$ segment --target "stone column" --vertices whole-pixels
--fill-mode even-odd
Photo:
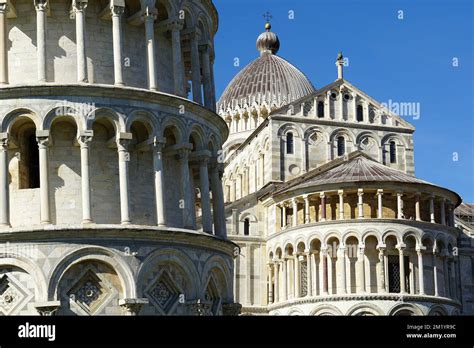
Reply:
[[[275,303],[279,302],[279,298],[280,290],[279,285],[280,287],[279,279],[280,275],[279,268],[280,268],[279,263],[280,263],[279,261],[275,261],[274,266],[275,273],[274,277],[275,281],[274,302]]]
[[[383,217],[383,204],[382,200],[383,196],[383,191],[382,189],[378,189],[377,192],[378,209],[377,214],[377,218],[382,219]]]
[[[350,121],[356,122],[357,112],[357,93],[353,92],[351,93],[352,99],[352,120]],[[349,117],[348,118],[349,120]]]
[[[203,73],[204,97],[204,106],[210,110],[215,111],[215,106],[212,101],[213,99],[212,94],[213,96],[213,89],[211,75],[210,52],[210,45],[206,44],[199,46],[201,56],[201,60]]]
[[[202,92],[201,69],[199,49],[198,43],[199,39],[197,32],[193,32],[190,36],[191,55],[192,77],[192,82],[193,100],[197,103],[202,104]]]
[[[272,270],[272,265],[273,264],[269,263],[267,268],[268,272],[268,304],[274,303],[273,302],[273,289]]]
[[[434,196],[430,196],[429,202],[430,220],[431,223],[435,223],[434,203]]]
[[[358,258],[356,266],[356,272],[357,292],[362,293],[366,291],[365,286],[365,260],[364,262],[365,254],[365,249],[364,245],[360,245],[358,249]]]
[[[41,201],[40,218],[41,224],[51,224],[50,210],[49,187],[48,162],[49,131],[37,131],[36,134],[39,150],[40,181],[40,195]]]
[[[259,156],[259,171],[260,185],[262,188],[265,184],[265,179],[264,174],[265,176],[264,169],[264,156],[265,155],[261,154]]]
[[[321,194],[320,192],[321,208],[321,214],[320,221],[325,221],[326,219],[326,197],[324,192],[322,192]]]
[[[315,296],[320,295],[322,292],[321,288],[322,286],[322,280],[321,282],[322,277],[321,273],[322,267],[321,252],[317,250],[312,253],[310,253],[310,258],[312,270],[312,295]]]
[[[125,5],[125,3],[117,0],[110,0],[110,6],[112,17],[113,46],[114,62],[114,82],[116,86],[124,86],[123,77],[123,59],[122,36],[122,18],[125,8],[125,7],[121,5]]]
[[[363,122],[368,123],[369,123],[369,119],[370,105],[367,101],[364,101],[363,108],[364,117],[363,118]]]
[[[89,145],[92,140],[93,135],[93,131],[89,130],[80,135],[79,140],[81,155],[81,183],[82,205],[82,222],[86,224],[92,222],[91,207],[91,197],[90,174],[90,145]]]
[[[344,119],[344,97],[343,99],[344,93],[344,89],[342,88],[340,88],[339,93],[339,105],[340,111],[339,109],[338,119],[341,121],[345,120]]]
[[[400,283],[400,293],[406,293],[405,278],[405,269],[404,250],[404,246],[398,246],[397,248],[399,251],[399,263]]]
[[[446,221],[445,206],[445,199],[443,198],[441,198],[440,203],[440,222],[442,225],[446,225]]]
[[[76,28],[76,34],[77,56],[77,78],[78,82],[88,82],[87,64],[87,60],[85,44],[85,11],[87,7],[87,0],[72,0],[72,7],[75,18]]]
[[[344,220],[344,191],[342,190],[338,190],[339,200],[339,218],[340,220]]]
[[[209,157],[203,156],[200,160],[199,168],[200,178],[201,199],[202,213],[202,221],[203,231],[207,232],[212,234],[212,218],[210,198],[209,181],[208,167],[208,163]]]
[[[338,287],[340,290],[342,295],[347,293],[347,289],[346,282],[347,282],[346,275],[346,247],[341,244],[338,248],[338,264],[339,262],[338,268],[338,274],[340,270],[340,279],[341,283]]]
[[[241,199],[243,195],[242,188],[242,176],[241,174],[237,174],[236,181],[236,200]]]
[[[172,51],[173,63],[174,90],[175,94],[183,97],[185,96],[184,75],[182,55],[181,46],[181,31],[183,27],[183,23],[179,21],[174,21],[171,26]]]
[[[324,110],[324,119],[331,119],[330,112],[330,100],[331,91],[327,91],[325,95]]]
[[[357,196],[358,194],[358,217],[359,219],[363,219],[364,217],[363,200],[363,193],[364,195],[363,189],[358,189]]]
[[[423,254],[423,250],[419,249],[417,249],[418,260],[419,278],[419,294],[421,295],[425,295],[424,284],[424,271]]]
[[[147,61],[148,81],[148,85],[150,90],[157,90],[157,73],[156,69],[157,67],[155,53],[156,49],[155,48],[154,23],[157,18],[157,11],[155,7],[155,0],[146,0],[144,5],[142,17],[145,24],[145,30],[147,53]]]
[[[452,257],[451,256],[451,261],[449,264],[450,268],[449,272],[450,284],[450,294],[451,298],[456,299],[456,278],[455,263]]]
[[[295,255],[294,258],[294,297],[296,298],[300,297],[300,280],[299,282],[300,274],[300,270],[299,272],[300,266],[299,261],[299,257],[296,253]]]
[[[154,166],[155,196],[155,200],[157,219],[157,226],[166,226],[166,215],[164,187],[165,185],[164,177],[163,160],[163,148],[165,143],[164,139],[155,138],[153,145],[153,162]]]
[[[415,198],[415,217],[416,221],[421,221],[420,204],[420,194],[418,193],[416,193]]]
[[[8,160],[8,135],[5,133],[0,133],[0,226],[6,227],[10,227],[10,212],[9,189],[9,183]]]
[[[181,188],[183,207],[183,227],[185,228],[194,229],[193,220],[194,208],[192,205],[193,198],[192,197],[194,189],[190,184],[191,176],[190,178],[189,163],[189,154],[190,150],[187,148],[183,148],[179,150],[180,176],[181,174]]]
[[[308,297],[312,295],[312,255],[310,250],[309,249],[305,249],[307,250],[304,250],[306,258],[307,270],[307,291],[306,296]]]
[[[378,247],[379,253],[379,270],[378,279],[379,277],[378,291],[384,293],[388,290],[386,288],[385,275],[385,254],[384,256],[385,248],[383,247]]]
[[[224,203],[222,184],[221,179],[221,175],[217,164],[213,164],[210,171],[211,177],[211,184],[213,211],[214,227],[215,235],[225,239],[227,238],[226,225],[226,221]]]
[[[4,85],[9,83],[8,74],[8,50],[7,45],[8,37],[7,20],[8,4],[7,0],[0,0],[0,85]]]
[[[282,301],[286,301],[288,297],[287,286],[288,288],[287,279],[287,275],[288,271],[287,266],[287,260],[285,257],[282,262],[282,288],[281,299]]]
[[[444,285],[444,295],[445,297],[449,297],[450,295],[449,288],[450,290],[449,281],[449,276],[448,271],[449,273],[448,266],[448,256],[446,252],[445,252],[440,256],[442,256],[443,264]]]
[[[286,204],[284,201],[282,204],[282,222],[283,228],[286,228],[287,225]]]
[[[130,154],[128,150],[128,145],[133,136],[129,133],[123,133],[118,136],[117,142],[118,155],[119,165],[119,172],[120,194],[121,220],[121,224],[126,225],[131,223],[130,215],[129,200],[129,168]]]
[[[322,281],[323,289],[323,293],[324,295],[328,295],[328,259],[327,261],[328,253],[327,246],[322,248],[321,247],[322,259],[323,264],[322,267],[323,277]]]
[[[46,82],[46,34],[47,30],[46,27],[46,13],[48,6],[48,0],[34,0],[34,5],[36,10],[37,24],[36,36],[37,38],[37,58],[38,80],[40,82]]]
[[[296,198],[293,198],[292,201],[292,208],[293,212],[292,221],[292,227],[294,227],[298,225],[298,215],[297,202]]]
[[[402,219],[403,217],[403,201],[402,199],[403,193],[399,193],[401,192],[397,193],[397,219]]]
[[[306,224],[311,223],[310,208],[309,196],[308,195],[304,195],[303,197],[304,201],[304,214],[305,216],[304,221]]]
[[[439,289],[438,285],[439,281],[438,279],[437,260],[437,252],[435,248],[434,247],[432,256],[433,272],[434,291],[434,296],[438,297],[439,295]]]

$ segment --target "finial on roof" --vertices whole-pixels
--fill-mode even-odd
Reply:
[[[343,79],[343,72],[344,60],[343,53],[340,51],[338,54],[336,61],[336,63],[338,70],[338,79]]]
[[[268,54],[275,54],[279,51],[280,43],[278,36],[274,33],[270,31],[272,27],[270,23],[270,20],[272,17],[271,13],[267,11],[263,16],[266,20],[265,29],[266,31],[259,36],[257,40],[257,48],[260,52],[261,55]]]

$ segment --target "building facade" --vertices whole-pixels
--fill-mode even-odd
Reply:
[[[129,0],[93,1],[0,0],[0,314],[5,315],[102,315],[106,314],[197,315],[235,314],[239,307],[233,300],[233,261],[236,246],[227,239],[221,179],[222,171],[216,156],[229,135],[225,122],[215,113],[214,62],[214,36],[218,27],[217,11],[210,0]]]
[[[462,230],[454,208],[461,206],[459,194],[414,177],[414,159],[413,126],[343,78],[344,57],[340,53],[336,61],[337,80],[323,87],[314,87],[307,77],[290,63],[277,55],[281,43],[268,23],[265,30],[256,41],[260,56],[246,67],[231,81],[217,104],[217,110],[228,125],[231,133],[223,148],[226,161],[223,180],[228,235],[241,249],[240,255],[235,261],[234,293],[237,301],[243,305],[243,313],[282,315],[449,315],[473,313],[472,305],[473,281],[472,234]]]

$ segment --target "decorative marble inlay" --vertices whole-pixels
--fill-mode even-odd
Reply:
[[[14,314],[15,310],[23,306],[25,302],[29,300],[33,296],[26,290],[22,289],[21,284],[17,281],[11,278],[4,274],[0,279],[0,314],[7,315]]]
[[[179,295],[182,293],[171,278],[167,272],[162,272],[152,284],[145,292],[146,296],[149,298],[151,303],[157,307],[166,314],[169,314],[175,306],[179,298]]]
[[[68,293],[70,300],[77,304],[89,314],[93,314],[98,308],[111,294],[109,286],[105,286],[104,281],[99,278],[92,270],[88,270],[72,288]]]

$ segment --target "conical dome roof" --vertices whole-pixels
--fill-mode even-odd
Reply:
[[[277,35],[270,31],[271,27],[267,22],[266,28],[266,32],[262,33],[257,40],[257,47],[260,52],[261,56],[246,66],[242,71],[237,74],[227,87],[218,102],[217,109],[224,112],[230,109],[234,109],[246,105],[251,105],[255,102],[259,105],[267,104],[270,107],[274,106],[279,107],[290,103],[311,93],[315,90],[312,84],[304,74],[289,62],[282,58],[276,55],[280,46],[280,42]]]

